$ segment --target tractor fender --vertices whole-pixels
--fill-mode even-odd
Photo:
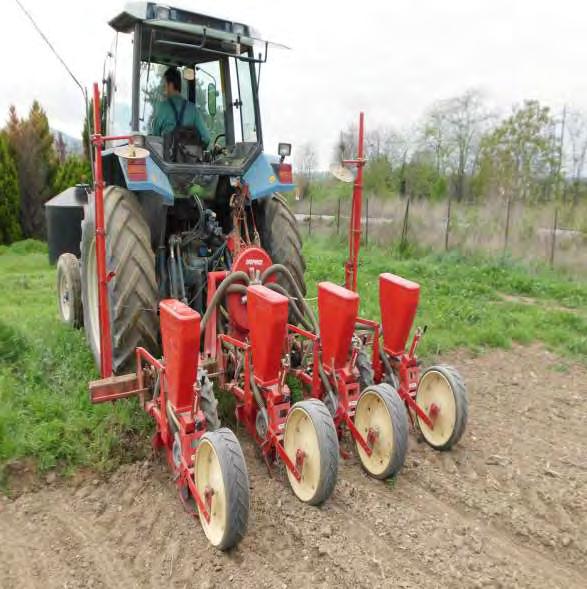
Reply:
[[[244,175],[243,179],[248,186],[249,191],[252,200],[261,199],[271,196],[274,192],[285,192],[295,190],[295,184],[286,184],[280,182],[277,171],[280,161],[280,157],[261,153],[253,162]]]
[[[174,202],[174,192],[168,177],[155,162],[150,156],[145,158],[146,162],[146,180],[140,180],[129,178],[128,168],[129,160],[116,154],[113,149],[107,149],[102,152],[103,159],[104,175],[105,183],[124,187],[133,192],[152,193],[159,195],[165,204],[172,205]]]

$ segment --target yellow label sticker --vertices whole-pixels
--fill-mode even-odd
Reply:
[[[271,183],[275,183],[276,181],[276,177],[275,175],[271,175],[269,178],[269,182]]]

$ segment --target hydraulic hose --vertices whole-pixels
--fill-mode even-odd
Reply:
[[[287,297],[289,301],[290,305],[290,309],[298,321],[303,324],[304,328],[312,332],[313,327],[308,320],[303,314],[300,310],[296,302],[295,298],[290,296],[290,295],[284,287],[277,283],[270,283],[265,285],[266,287],[279,293]]]
[[[265,409],[265,404],[262,397],[261,393],[254,379],[253,373],[251,370],[250,377],[250,382],[253,394],[254,397],[259,409],[261,410]]]
[[[249,276],[244,272],[238,271],[229,274],[220,284],[205,312],[200,324],[201,333],[204,334],[206,325],[220,301],[223,299],[229,287],[234,285],[238,282],[244,282],[247,286],[249,282]]]
[[[293,290],[299,304],[301,305],[303,313],[307,316],[312,326],[312,330],[317,334],[319,333],[318,325],[314,314],[304,298],[297,283],[288,268],[281,264],[274,264],[266,269],[261,276],[261,283],[265,284],[268,279],[274,274],[278,272],[282,274],[288,281]]]

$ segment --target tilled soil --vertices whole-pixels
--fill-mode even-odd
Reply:
[[[381,483],[364,476],[355,457],[342,462],[335,494],[321,509],[308,507],[295,500],[282,474],[272,479],[244,432],[240,432],[250,474],[252,503],[248,534],[239,547],[226,555],[209,547],[197,521],[185,514],[167,469],[160,459],[122,468],[107,481],[85,480],[77,486],[49,484],[42,491],[0,501],[0,588],[19,587],[219,587],[232,584],[241,587],[377,586],[422,587],[587,587],[587,369],[560,359],[539,347],[493,352],[476,359],[462,352],[447,359],[461,369],[468,385],[470,405],[469,427],[460,444],[451,452],[437,453],[411,436],[406,466],[396,481]]]

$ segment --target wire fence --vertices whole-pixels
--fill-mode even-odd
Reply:
[[[529,261],[540,261],[577,275],[587,276],[587,202],[574,205],[563,203],[526,204],[510,198],[483,203],[467,203],[450,200],[433,202],[426,200],[407,198],[382,199],[371,196],[364,196],[362,217],[363,241],[383,246],[412,244],[431,248],[435,251],[458,250],[464,253],[480,253],[503,256]],[[331,234],[346,235],[350,218],[351,202],[349,198],[327,199],[313,202],[308,198],[293,204],[298,221],[308,234]]]

